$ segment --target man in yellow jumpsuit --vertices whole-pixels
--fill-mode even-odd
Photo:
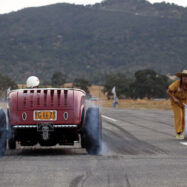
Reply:
[[[177,80],[170,85],[167,91],[168,95],[170,96],[172,109],[173,109],[175,126],[176,134],[176,139],[184,139],[184,135],[183,135],[185,124],[184,111],[184,107],[185,103],[187,106],[187,70],[183,70],[183,72],[182,73],[178,73],[175,75],[181,79],[179,80]]]

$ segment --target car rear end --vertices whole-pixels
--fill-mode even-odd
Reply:
[[[16,90],[9,93],[9,126],[12,131],[12,141],[19,142],[24,146],[31,146],[40,143],[41,146],[52,146],[57,144],[64,145],[73,145],[74,141],[79,141],[79,131],[82,127],[82,118],[84,107],[85,96],[85,92],[81,90],[75,89],[23,89],[21,90]]]

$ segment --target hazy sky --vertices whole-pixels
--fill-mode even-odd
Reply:
[[[16,11],[23,8],[28,7],[40,6],[45,5],[57,3],[64,2],[78,4],[84,4],[84,5],[88,4],[92,4],[97,3],[103,1],[101,0],[0,0],[0,14],[7,13],[12,11]],[[166,0],[166,2],[174,3],[179,5],[187,7],[187,0]],[[164,0],[147,0],[150,1],[152,3],[157,2],[161,2]]]

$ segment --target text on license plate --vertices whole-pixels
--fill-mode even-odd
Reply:
[[[57,119],[57,113],[54,109],[53,111],[34,111],[34,120],[52,120],[53,121]]]

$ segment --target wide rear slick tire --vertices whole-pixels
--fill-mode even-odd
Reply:
[[[0,156],[3,156],[5,154],[6,150],[7,132],[6,127],[6,116],[4,111],[2,110],[4,109],[0,109]]]
[[[88,154],[97,155],[101,152],[101,146],[102,142],[101,138],[102,124],[99,111],[99,108],[95,107],[91,107],[89,108],[88,108],[86,113],[85,120],[83,128],[83,138],[84,146],[86,149],[88,153]]]
[[[10,123],[10,113],[8,109],[7,109],[8,123],[9,124],[8,127],[7,137],[8,141],[8,148],[11,150],[15,150],[16,148],[16,142],[14,138],[14,131]]]

